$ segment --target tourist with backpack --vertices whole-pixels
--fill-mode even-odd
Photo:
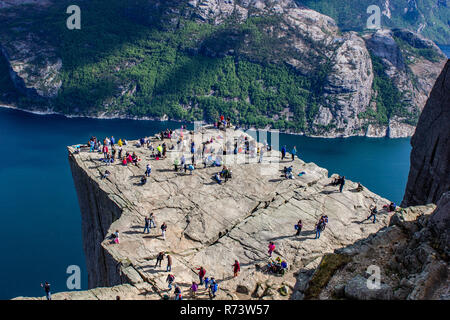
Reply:
[[[214,278],[211,278],[210,290],[209,294],[211,299],[215,298],[216,297],[216,293],[218,289],[218,285],[215,280]]]
[[[175,276],[173,274],[169,274],[166,279],[166,282],[168,282],[168,286],[169,292],[172,288],[172,283],[174,282]]]

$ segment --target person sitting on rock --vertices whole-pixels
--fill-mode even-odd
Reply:
[[[105,169],[105,173],[101,176],[101,179],[105,179],[106,178],[111,174],[110,171],[106,170]]]
[[[222,179],[221,181],[220,175],[221,174],[217,173],[214,175],[214,179],[220,184],[222,184]]]
[[[356,190],[358,192],[360,192],[364,190],[363,186],[358,182],[358,184]]]
[[[147,177],[146,176],[142,176],[144,177],[141,177],[141,185],[145,185],[147,181]]]

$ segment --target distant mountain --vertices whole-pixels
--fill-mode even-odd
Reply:
[[[297,3],[332,17],[343,31],[363,31],[366,27],[366,22],[369,15],[365,12],[370,5],[376,5],[380,7],[382,14],[382,28],[405,28],[409,30],[414,31],[434,41],[439,44],[450,44],[450,0],[296,0]]]
[[[294,0],[170,0],[118,0],[50,1],[15,0],[0,10],[0,103],[27,109],[93,117],[131,117],[214,121],[221,114],[229,116],[234,123],[262,128],[274,128],[316,136],[332,137],[357,135],[398,137],[411,135],[429,92],[447,59],[434,43],[411,31],[399,29],[364,32],[342,32],[332,18],[309,9],[299,7]],[[67,7],[74,4],[79,5],[81,12],[81,30],[70,30],[66,27]]]

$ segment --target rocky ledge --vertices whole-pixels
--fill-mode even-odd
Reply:
[[[250,141],[250,145],[256,146],[257,142],[244,132],[232,129],[224,131],[203,127],[196,132],[184,132],[184,143],[176,143],[181,131],[176,131],[172,140],[165,139],[166,144],[175,146],[163,160],[151,160],[149,148],[139,147],[137,141],[131,141],[123,148],[129,153],[135,152],[141,160],[138,165],[117,163],[107,166],[101,159],[103,155],[85,148],[68,147],[70,163],[82,213],[83,243],[87,261],[90,288],[97,288],[86,291],[55,294],[53,299],[115,299],[117,295],[124,299],[161,299],[165,295],[174,296],[167,289],[166,261],[159,267],[155,267],[157,253],[163,251],[170,254],[173,260],[172,272],[186,299],[190,299],[189,290],[192,281],[198,281],[196,268],[201,266],[218,281],[219,289],[217,299],[303,299],[312,285],[314,273],[325,255],[354,244],[388,227],[392,214],[381,208],[390,202],[366,189],[357,192],[357,183],[347,181],[342,194],[331,182],[328,171],[312,163],[306,163],[298,158],[281,160],[279,151],[265,152],[262,163],[258,163],[258,157],[241,153],[224,155],[223,160],[232,171],[232,179],[219,185],[212,177],[222,168],[197,166],[194,172],[174,171],[173,160],[185,152],[188,164],[191,160],[189,141],[193,138],[197,146],[204,141],[215,140],[208,148],[227,150],[236,141],[243,143],[246,136]],[[268,241],[274,241],[276,248],[272,258],[280,257],[288,262],[288,271],[282,276],[266,273],[263,268],[269,260]],[[322,215],[327,215],[330,221],[319,239],[315,239],[315,225]],[[149,234],[143,233],[145,219],[152,211],[155,215],[157,226]],[[380,210],[376,223],[366,220],[370,205],[376,205]],[[141,185],[140,180],[149,162],[153,172],[145,185]],[[293,165],[294,179],[286,179],[283,174],[283,167]],[[236,258],[241,263],[241,272],[235,279],[231,268]],[[300,218],[304,223],[300,236],[296,236],[294,226]],[[168,227],[165,241],[161,236],[160,226],[165,221]],[[118,229],[121,243],[115,244],[110,237]],[[208,299],[208,293],[201,288],[196,299]],[[152,145],[163,143],[159,138],[151,137]],[[417,207],[420,212],[430,211],[428,207]],[[107,178],[101,178],[106,169],[111,173]]]

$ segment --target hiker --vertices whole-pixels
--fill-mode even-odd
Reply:
[[[139,159],[135,153],[134,151],[131,157],[132,161],[135,166],[138,166],[138,163]]]
[[[166,282],[168,282],[168,286],[169,292],[172,288],[172,284],[175,278],[176,277],[172,274],[169,274],[166,279]]]
[[[108,153],[108,147],[105,145],[103,145],[103,149],[102,150],[104,157],[104,159],[107,159]]]
[[[208,285],[210,281],[209,277],[206,277],[204,278],[205,290],[208,290]]]
[[[158,265],[161,267],[162,260],[164,259],[164,254],[165,256],[164,252],[159,252],[156,258],[156,260],[155,269]]]
[[[114,234],[114,243],[119,244],[119,232],[117,229],[116,232]]]
[[[295,156],[297,153],[296,146],[294,146],[291,152],[292,157],[292,161],[294,161],[295,157]]]
[[[141,185],[145,185],[147,181],[147,177],[146,176],[142,176],[144,177],[141,177]]]
[[[284,145],[281,150],[281,160],[283,160],[285,158],[286,154],[286,146]]]
[[[235,260],[234,264],[232,265],[234,274],[234,277],[236,277],[240,271],[240,265],[238,261],[239,260]]]
[[[377,222],[376,221],[376,218],[377,210],[376,206],[371,206],[370,209],[370,214],[368,218],[365,220],[370,220],[371,217],[373,217],[373,223]]]
[[[211,283],[209,289],[210,287],[210,292],[209,294],[211,299],[216,297],[216,293],[218,289],[218,286],[214,278],[211,278]]]
[[[177,286],[179,285],[175,285],[175,288],[174,292],[175,296],[175,300],[182,300],[181,289]]]
[[[174,166],[174,171],[177,172],[178,171],[179,161],[178,159],[175,159],[173,164]]]
[[[321,233],[324,229],[325,227],[325,223],[322,219],[322,217],[317,224],[316,227],[316,234],[315,239],[321,238],[320,237]]]
[[[111,136],[110,143],[111,146],[113,147],[115,143],[115,139],[114,136]]]
[[[342,192],[345,184],[345,176],[342,176],[341,180],[340,178],[340,183],[339,192],[343,193]]]
[[[301,232],[302,228],[302,220],[299,220],[297,224],[295,226],[296,231],[297,229],[296,236],[299,236]]]
[[[165,241],[166,237],[165,239],[165,233],[167,229],[167,226],[165,222],[161,225],[162,235],[162,236]]]
[[[147,164],[146,171],[145,170],[145,175],[148,177],[150,177],[151,171],[152,170],[150,164]]]
[[[150,212],[149,221],[150,227],[151,229],[153,224],[153,228],[156,228],[155,220],[153,212],[151,214]]]
[[[202,267],[195,269],[198,270],[199,270],[198,277],[199,275],[200,285],[204,284],[203,283],[203,279],[206,273],[206,270],[201,266]]]
[[[198,286],[195,281],[193,281],[191,287],[191,291],[193,299],[194,298],[196,297],[196,293],[198,289]]]
[[[149,220],[146,216],[145,219],[145,224],[143,233],[145,233],[146,229],[148,234],[149,232],[150,234],[149,224]]]
[[[172,257],[168,254],[166,258],[167,258],[167,263],[166,272],[167,272],[171,271],[172,265]]]
[[[187,168],[190,172],[191,176],[192,174],[192,173],[195,169],[195,165],[191,164],[187,166]]]
[[[271,241],[270,240],[268,247],[269,248],[268,253],[270,257],[271,257],[274,250],[275,250],[275,246],[273,242]]]
[[[41,287],[43,287],[45,291],[47,300],[51,300],[51,292],[50,285],[46,280],[44,284],[41,283]]]

